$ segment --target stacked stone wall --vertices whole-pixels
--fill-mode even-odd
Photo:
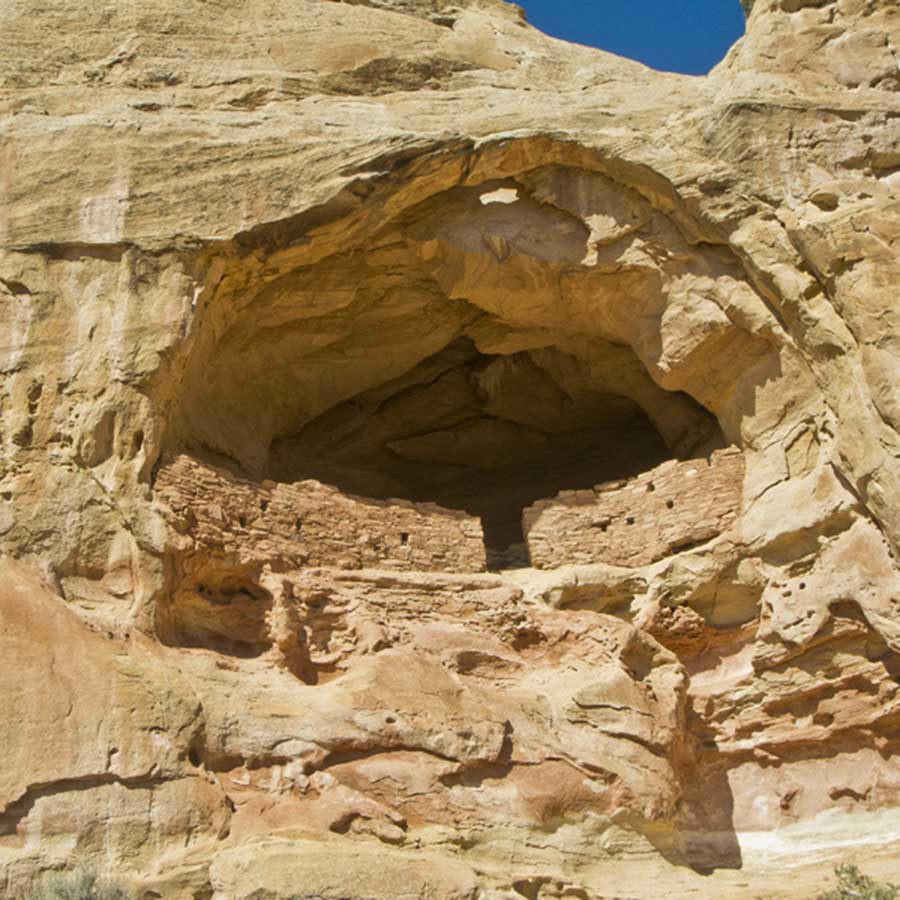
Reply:
[[[523,522],[532,565],[538,568],[553,568],[568,564],[606,563],[624,566],[644,565],[710,540],[731,526],[740,510],[744,465],[743,455],[737,447],[714,452],[709,460],[670,461],[633,479],[602,484],[592,490],[566,491],[551,499],[539,501],[524,511]]]
[[[381,567],[400,570],[475,572],[485,570],[485,550],[480,519],[432,504],[415,504],[401,500],[379,501],[354,497],[312,480],[290,484],[267,481],[257,483],[240,479],[185,455],[165,459],[155,478],[155,494],[174,528],[193,539],[196,549],[231,557],[244,564],[277,562],[280,567],[295,568],[314,566],[352,569]]]

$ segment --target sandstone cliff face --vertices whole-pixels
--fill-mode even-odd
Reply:
[[[900,343],[900,9],[894,0],[755,0],[744,38],[706,79],[672,75],[541,35],[503,0],[287,0],[160,3],[13,0],[0,5],[0,663],[6,694],[0,709],[0,897],[21,898],[45,871],[83,863],[122,878],[143,898],[548,898],[810,896],[832,857],[893,849],[900,840]]]

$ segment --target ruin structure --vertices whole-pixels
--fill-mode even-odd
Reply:
[[[721,535],[734,523],[740,510],[744,470],[743,455],[737,448],[714,452],[708,460],[670,461],[631,480],[608,482],[589,490],[565,491],[556,497],[539,501],[525,510],[525,529],[530,561],[538,569],[599,562],[623,566],[642,566],[699,546]]]

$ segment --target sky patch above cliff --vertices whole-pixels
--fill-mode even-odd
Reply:
[[[654,69],[692,74],[705,74],[724,57],[730,47],[744,32],[744,15],[739,0],[517,0],[526,11],[530,23],[546,33],[569,41],[597,47],[644,63]]]

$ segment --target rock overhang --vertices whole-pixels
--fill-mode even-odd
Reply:
[[[671,456],[685,458],[752,437],[752,385],[780,370],[779,326],[738,259],[723,247],[688,240],[676,215],[655,206],[643,180],[630,187],[595,159],[595,170],[558,163],[510,174],[510,166],[528,164],[529,153],[502,144],[465,164],[480,173],[448,186],[461,173],[453,157],[407,161],[392,180],[365,197],[349,215],[338,206],[331,221],[294,242],[281,224],[255,230],[252,242],[204,252],[203,265],[214,281],[199,292],[197,329],[178,366],[183,372],[178,393],[169,397],[163,446],[230,467],[244,476],[290,481],[313,477],[357,494],[382,499],[398,496],[483,513],[496,482],[520,480],[509,501],[520,508],[544,496],[635,474]],[[585,470],[570,481],[551,475],[554,465]],[[554,152],[584,164],[586,151],[561,146]],[[543,467],[545,478],[525,470]],[[489,163],[499,177],[486,178]]]

